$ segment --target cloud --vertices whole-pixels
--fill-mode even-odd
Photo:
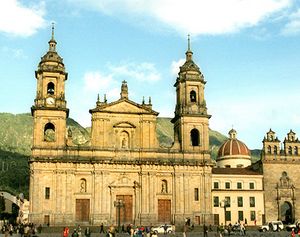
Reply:
[[[9,35],[27,37],[34,34],[40,28],[45,27],[45,21],[44,17],[45,13],[45,6],[44,2],[40,2],[37,4],[30,6],[25,6],[21,4],[18,0],[7,0],[5,1],[1,1],[0,14],[0,32],[2,32]]]
[[[283,28],[281,33],[284,35],[294,35],[300,33],[300,7],[298,10],[291,14],[290,15],[288,18],[288,23],[285,24],[284,28]]]
[[[10,48],[5,46],[1,48],[1,51],[10,57],[14,58],[15,59],[27,59],[28,57],[24,52],[22,49]]]
[[[297,106],[297,101],[300,101],[300,96],[295,93],[287,94],[282,97],[285,99],[272,100],[274,99],[267,100],[266,98],[271,97],[267,93],[264,95],[257,95],[253,97],[241,99],[241,97],[237,98],[223,98],[222,103],[209,103],[208,106],[209,114],[213,115],[210,121],[210,127],[226,135],[232,126],[238,131],[238,138],[245,142],[251,148],[260,148],[262,139],[266,132],[271,128],[278,133],[279,138],[284,137],[290,128],[294,129],[299,127],[300,112],[290,109]],[[291,101],[295,104],[290,104],[286,107],[286,101]],[[247,137],[247,141],[243,139]]]
[[[185,60],[186,59],[182,58],[177,61],[172,61],[171,66],[171,73],[173,77],[177,77],[178,75],[180,66],[182,66],[185,62]]]
[[[134,63],[130,62],[132,63],[127,63],[120,65],[112,65],[109,67],[113,76],[118,77],[127,78],[143,82],[148,82],[157,81],[161,79],[161,75],[160,74],[155,67],[155,65],[151,63],[144,62],[139,64],[138,63]]]
[[[152,83],[157,81],[161,79],[161,76],[153,64],[146,62],[138,63],[130,62],[116,65],[110,64],[105,67],[107,71],[106,72],[94,71],[86,72],[83,77],[84,83],[84,90],[89,93],[105,93],[112,99],[118,98],[120,91],[121,81],[125,80],[127,81],[147,83]]]
[[[113,75],[104,75],[100,72],[98,71],[95,71],[91,72],[87,72],[85,73],[83,78],[84,80],[84,88],[86,91],[93,92],[97,92],[101,90],[106,90],[116,83],[113,79],[112,76]]]
[[[101,12],[108,15],[112,15],[126,20],[131,19],[134,24],[139,24],[144,21],[146,23],[151,23],[150,27],[160,29],[164,27],[170,28],[178,32],[186,34],[189,33],[193,35],[208,34],[220,34],[236,32],[244,28],[255,26],[269,17],[278,12],[287,8],[292,4],[292,0],[253,0],[249,1],[241,0],[229,0],[225,1],[215,0],[162,0],[104,0],[100,1],[96,0],[76,1],[89,8],[96,9]]]

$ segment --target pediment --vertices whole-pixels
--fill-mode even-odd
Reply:
[[[120,101],[118,101],[108,104],[103,108],[101,108],[101,111],[105,112],[104,111],[116,113],[126,113],[143,114],[151,114],[156,113],[156,112],[148,108],[143,107],[143,106],[130,101],[124,100]]]
[[[133,128],[137,127],[133,124],[129,122],[120,122],[114,125],[113,126],[113,127],[120,128]]]
[[[138,185],[137,181],[134,180],[129,177],[128,176],[127,174],[123,173],[124,174],[120,174],[118,178],[110,183],[109,186],[109,187],[113,188],[120,187],[134,187],[138,186]]]

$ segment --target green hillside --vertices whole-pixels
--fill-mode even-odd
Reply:
[[[15,193],[23,192],[27,198],[28,192],[28,175],[29,173],[27,161],[30,155],[31,149],[33,130],[33,119],[31,114],[18,114],[16,115],[8,113],[0,113],[0,173],[1,177],[0,182],[0,188]],[[158,118],[156,132],[161,147],[170,147],[172,146],[174,134],[173,129],[173,125],[170,118]],[[67,127],[71,131],[74,143],[80,145],[85,145],[89,143],[90,139],[90,128],[84,128],[78,123],[72,119],[67,119]],[[220,146],[227,138],[227,137],[218,132],[213,130],[209,130],[209,136],[212,155],[212,159],[216,159],[217,152]],[[257,161],[260,157],[260,150],[253,150],[252,155],[253,161]]]

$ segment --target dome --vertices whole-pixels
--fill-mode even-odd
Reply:
[[[251,155],[250,151],[246,145],[241,141],[236,138],[236,136],[237,132],[233,129],[232,128],[229,132],[229,138],[223,143],[219,149],[217,157],[217,165],[220,167],[245,167],[251,165]]]

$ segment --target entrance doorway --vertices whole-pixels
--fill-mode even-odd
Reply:
[[[119,218],[120,218],[120,222],[121,226],[123,224],[128,224],[133,223],[133,199],[132,195],[117,195],[116,198],[116,200],[121,200],[123,204],[122,207],[119,207],[120,209],[116,208],[116,218],[118,224]],[[120,212],[120,217],[119,216],[118,213],[119,210]]]
[[[291,203],[287,201],[286,201],[281,205],[280,210],[281,219],[284,224],[293,223],[294,219],[293,221],[293,209]]]
[[[163,223],[171,223],[171,200],[163,199],[159,199],[158,202],[158,222]]]
[[[76,199],[76,218],[75,218],[77,222],[89,222],[90,208],[90,200],[88,199]]]

